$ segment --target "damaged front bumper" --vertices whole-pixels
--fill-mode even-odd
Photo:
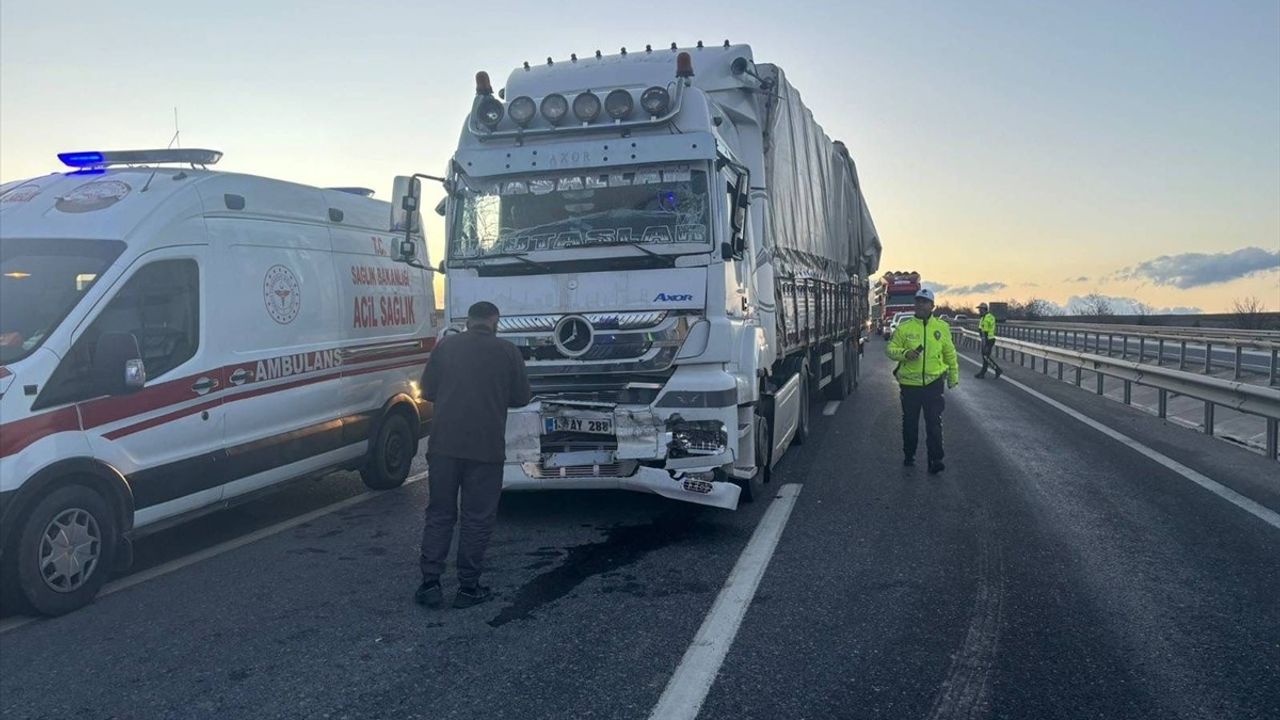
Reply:
[[[544,400],[509,413],[507,427],[507,463],[504,474],[504,490],[617,489],[649,492],[673,499],[728,509],[737,508],[740,490],[725,471],[734,464],[737,436],[736,407],[696,409],[662,414],[647,406],[628,406],[582,401]]]

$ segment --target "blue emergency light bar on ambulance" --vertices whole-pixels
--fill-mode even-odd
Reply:
[[[89,602],[115,566],[128,563],[130,537],[274,488],[287,481],[340,468],[358,469],[370,487],[389,488],[403,483],[430,417],[418,383],[437,332],[430,274],[391,260],[400,239],[388,223],[391,207],[358,188],[327,189],[209,169],[222,153],[202,149],[65,152],[58,157],[74,170],[0,185],[0,584],[15,589],[20,604],[40,613],[59,614]]]
[[[778,66],[756,63],[750,46],[726,44],[629,52],[518,66],[498,93],[485,72],[477,73],[475,96],[444,182],[447,257],[446,323],[461,325],[471,302],[492,300],[502,311],[499,334],[517,346],[525,358],[536,401],[509,414],[504,486],[509,490],[623,488],[729,509],[760,494],[787,446],[808,437],[811,401],[845,397],[855,382],[868,307],[868,279],[879,264],[880,242],[864,201],[855,167],[843,143],[829,141]],[[417,208],[416,186],[401,177],[393,207]]]

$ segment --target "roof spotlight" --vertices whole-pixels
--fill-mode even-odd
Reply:
[[[541,113],[546,120],[553,125],[557,125],[562,121],[569,110],[569,106],[568,102],[562,94],[554,93],[543,98],[540,108]]]
[[[573,112],[579,121],[585,123],[589,123],[595,121],[599,117],[602,107],[599,97],[593,93],[589,91],[579,94],[574,100],[572,106]]]
[[[527,127],[537,112],[537,106],[531,97],[527,96],[520,96],[511,101],[508,107],[507,111],[512,120],[520,127]]]
[[[612,91],[606,96],[605,105],[605,109],[611,118],[618,120],[626,119],[632,112],[634,108],[634,100],[631,93],[627,90],[619,88]]]
[[[474,113],[476,120],[491,130],[495,130],[503,118],[504,110],[502,103],[491,95],[483,95],[478,99]]]
[[[670,96],[668,92],[664,87],[654,86],[645,90],[641,95],[640,102],[642,108],[649,116],[656,117],[666,114],[670,106]]]

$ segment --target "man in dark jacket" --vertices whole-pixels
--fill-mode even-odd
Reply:
[[[444,338],[433,351],[423,377],[426,399],[435,404],[428,452],[430,496],[425,516],[420,562],[423,579],[414,600],[431,608],[444,606],[440,582],[451,545],[461,497],[461,528],[456,562],[460,587],[454,602],[455,609],[469,607],[490,599],[491,591],[479,584],[484,555],[496,520],[503,479],[507,410],[530,403],[531,393],[522,356],[515,346],[496,337],[499,309],[490,302],[478,302],[469,309],[466,332]]]

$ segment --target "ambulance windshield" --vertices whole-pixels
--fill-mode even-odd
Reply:
[[[491,255],[622,245],[641,243],[659,250],[663,245],[684,244],[708,245],[710,238],[710,202],[706,172],[682,164],[601,171],[561,172],[503,180],[476,188],[461,187],[462,196],[453,225],[450,254],[454,259],[479,258]]]
[[[16,239],[0,238],[0,364],[17,361],[32,353],[49,335],[125,248],[124,242],[109,240],[82,240]]]

